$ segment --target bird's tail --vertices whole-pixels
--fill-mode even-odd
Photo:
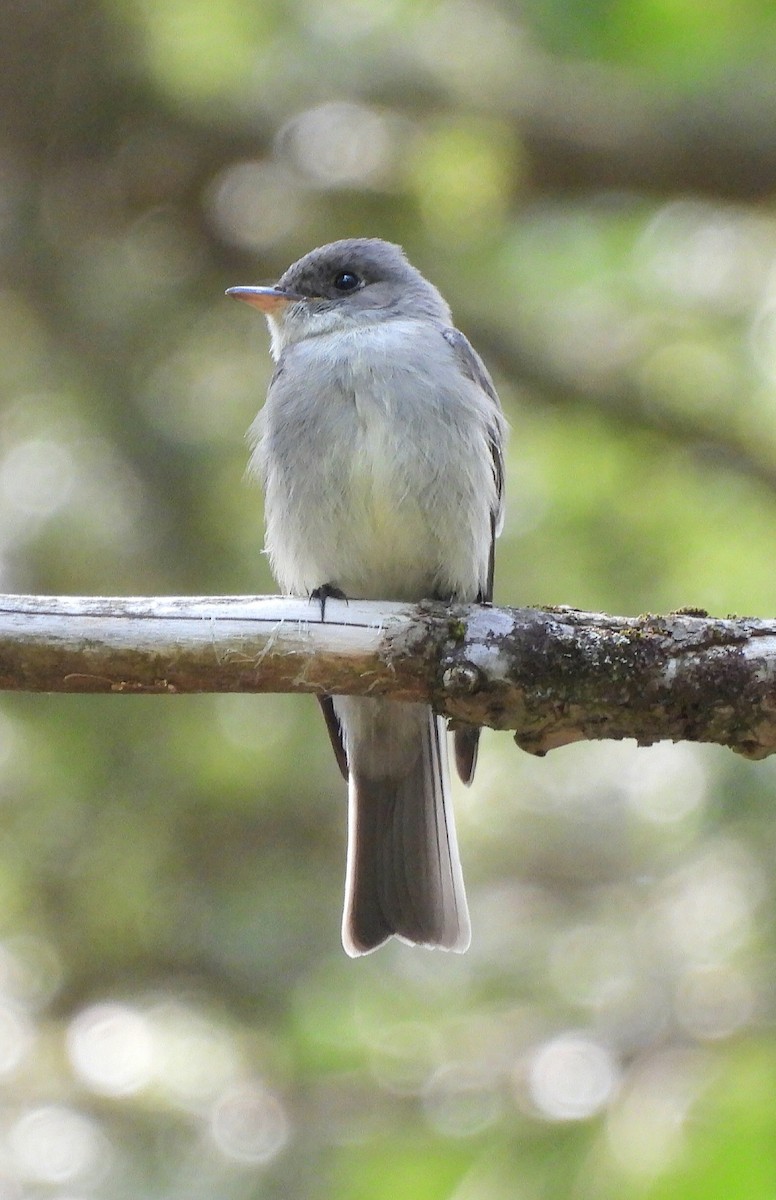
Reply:
[[[349,831],[345,907],[342,933],[345,950],[352,956],[368,953],[393,935],[410,943],[464,952],[470,941],[470,926],[451,804],[445,725],[426,705],[401,704],[385,700],[341,697],[333,702],[343,730],[349,770]]]

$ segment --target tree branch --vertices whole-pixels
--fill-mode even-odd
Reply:
[[[134,694],[216,692],[328,692],[429,702],[451,720],[514,730],[517,744],[536,755],[577,740],[634,737],[644,745],[662,739],[716,742],[754,759],[776,751],[776,620],[710,617],[696,610],[630,619],[569,609],[512,609],[424,602],[420,604],[328,600],[323,623],[318,603],[289,597],[145,598],[80,598],[0,595],[0,688],[8,690]]]
[[[632,380],[636,372],[623,371],[588,380],[579,364],[564,366],[553,357],[549,348],[531,344],[530,339],[516,327],[508,332],[495,329],[492,321],[484,322],[473,313],[461,324],[495,372],[518,382],[530,394],[533,389],[547,406],[593,411],[602,414],[612,428],[645,430],[686,449],[700,462],[721,464],[776,493],[776,462],[767,441],[760,436],[754,424],[749,429],[745,420],[735,428],[728,418],[734,397],[719,405],[719,412],[705,411],[702,419],[682,408],[681,402],[663,403]]]
[[[776,139],[773,134],[776,99],[772,73],[752,66],[721,81],[691,88],[672,85],[647,71],[551,56],[524,41],[507,88],[478,88],[476,76],[465,96],[468,110],[512,122],[526,155],[526,174],[535,192],[566,195],[587,191],[649,192],[655,195],[697,194],[721,200],[750,202],[770,195],[776,182]],[[410,73],[390,48],[371,61],[372,70],[350,80],[351,93],[426,121],[430,112],[447,112],[461,105],[460,78],[426,71],[416,64]]]

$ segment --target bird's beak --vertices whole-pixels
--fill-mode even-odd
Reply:
[[[226,295],[239,299],[259,309],[267,315],[278,315],[289,303],[305,299],[303,295],[287,291],[275,286],[268,287],[250,286],[237,286],[227,289]]]

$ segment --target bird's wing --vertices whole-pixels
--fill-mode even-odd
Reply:
[[[486,366],[466,337],[459,330],[450,327],[442,330],[442,335],[453,350],[462,373],[478,387],[491,400],[491,418],[486,426],[495,486],[495,501],[490,514],[491,535],[486,583],[478,598],[479,602],[490,603],[493,597],[495,542],[503,523],[504,499],[504,471],[503,444],[506,426],[497,392]],[[480,729],[475,727],[465,727],[454,731],[454,746],[456,767],[459,777],[467,786],[472,781],[476,767]]]
[[[501,531],[503,523],[504,497],[504,470],[503,447],[505,424],[499,399],[491,377],[484,363],[464,334],[454,328],[444,328],[441,333],[454,352],[462,373],[482,390],[492,403],[492,420],[488,425],[487,432],[496,491],[496,503],[491,511],[491,539],[486,587],[479,597],[481,602],[492,602],[493,590],[495,539]]]

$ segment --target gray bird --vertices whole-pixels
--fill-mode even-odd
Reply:
[[[286,592],[318,598],[323,619],[327,596],[414,601],[426,598],[486,602],[492,598],[494,542],[502,524],[504,420],[491,377],[464,335],[454,328],[449,307],[437,289],[408,262],[401,248],[378,239],[346,239],[315,249],[287,269],[274,287],[231,287],[228,294],[258,307],[267,317],[276,367],[265,404],[252,428],[250,469],[263,483],[266,503],[266,547],[278,585]],[[320,700],[337,762],[349,785],[349,827],[343,945],[351,956],[369,953],[393,935],[408,943],[464,951],[470,943],[470,925],[451,804],[445,724],[428,706],[378,698],[324,697]],[[480,729],[470,728],[454,733],[457,770],[466,784],[473,778]]]

